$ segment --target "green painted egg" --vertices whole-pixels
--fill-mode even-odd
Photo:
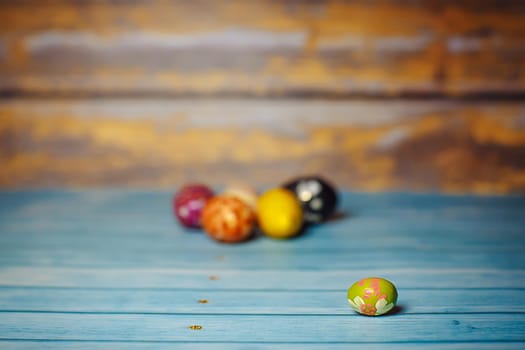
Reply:
[[[375,277],[365,278],[353,284],[348,290],[347,296],[350,306],[357,312],[364,315],[373,316],[377,316],[385,314],[392,310],[396,304],[398,296],[396,288],[391,282],[383,278]]]

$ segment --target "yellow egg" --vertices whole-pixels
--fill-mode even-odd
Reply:
[[[267,235],[273,238],[283,239],[293,237],[300,231],[302,224],[302,208],[300,203],[292,192],[283,188],[275,188],[269,190],[261,195],[258,200],[257,205],[259,224],[263,232]]]

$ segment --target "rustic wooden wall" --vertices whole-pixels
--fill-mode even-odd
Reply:
[[[302,0],[220,1],[212,0],[178,1],[146,0],[122,1],[25,0],[0,2],[0,92],[62,93],[213,94],[352,94],[423,94],[522,93],[525,89],[525,2],[518,0],[390,0],[316,1]]]
[[[258,186],[274,184],[300,173],[322,173],[342,187],[358,190],[408,190],[490,193],[525,192],[525,1],[516,0],[398,0],[174,1],[0,0],[0,186],[7,188],[105,186],[175,187],[186,181],[199,180],[218,185],[242,179]]]
[[[244,180],[260,185],[273,185],[300,173],[322,173],[343,187],[359,190],[387,190],[396,189],[462,191],[485,193],[525,192],[525,103],[492,103],[445,101],[377,101],[363,100],[337,101],[290,99],[277,100],[243,99],[170,100],[166,99],[42,100],[5,101],[0,104],[0,160],[3,164],[0,176],[0,185],[12,187],[51,186],[94,186],[105,185],[151,187],[173,187],[185,181],[200,180],[215,184]]]

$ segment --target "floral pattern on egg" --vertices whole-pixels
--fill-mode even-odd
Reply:
[[[398,294],[396,287],[389,281],[383,278],[375,277],[365,278],[353,284],[348,290],[347,299],[352,309],[361,314],[369,316],[379,316],[390,312],[395,306],[397,302]]]

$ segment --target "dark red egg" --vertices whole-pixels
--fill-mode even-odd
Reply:
[[[184,226],[191,228],[198,228],[202,226],[201,221],[202,211],[208,200],[212,198],[214,194],[212,190],[208,186],[201,184],[190,184],[182,187],[176,194],[173,199],[173,211],[179,222]]]

